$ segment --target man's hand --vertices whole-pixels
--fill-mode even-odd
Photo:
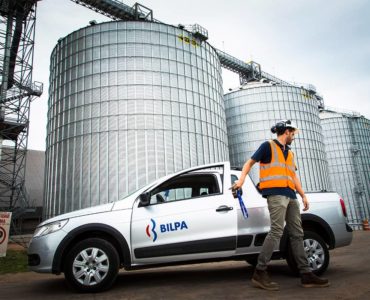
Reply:
[[[303,211],[307,211],[309,208],[309,203],[305,194],[302,198],[302,201],[304,206]]]
[[[236,181],[235,181],[231,188],[229,189],[233,189],[231,190],[235,191],[241,188],[243,184],[243,183],[240,179]]]
[[[233,183],[232,187],[230,189],[234,191],[235,191],[241,188],[244,183],[246,177],[252,167],[252,166],[257,162],[252,159],[249,159],[244,165],[239,179]]]

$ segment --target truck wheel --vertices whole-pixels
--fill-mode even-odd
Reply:
[[[68,252],[65,260],[64,271],[67,283],[73,288],[81,292],[99,292],[110,288],[115,281],[119,270],[119,257],[116,250],[113,245],[104,239],[96,238],[88,238],[78,243]]]
[[[329,264],[329,260],[330,260],[328,248],[325,242],[317,233],[310,231],[305,231],[303,241],[304,245],[304,249],[306,253],[309,265],[309,266],[314,274],[319,275],[325,272]],[[286,259],[289,266],[294,273],[299,274],[299,271],[292,252],[290,244],[288,250],[288,254]]]

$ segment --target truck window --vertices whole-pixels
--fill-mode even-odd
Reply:
[[[236,175],[232,174],[231,177],[231,184],[232,184],[239,179],[238,178]]]
[[[151,204],[156,204],[176,201],[190,199],[199,197],[200,198],[215,194],[220,194],[220,188],[218,184],[217,178],[215,174],[209,174],[191,173],[177,177],[170,181],[165,183],[157,188],[151,192]]]

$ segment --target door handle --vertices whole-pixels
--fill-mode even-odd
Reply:
[[[220,212],[233,210],[233,207],[224,205],[220,206],[216,209],[216,212]]]

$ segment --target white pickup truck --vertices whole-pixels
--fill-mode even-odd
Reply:
[[[239,200],[230,190],[231,185],[240,175],[240,171],[232,169],[227,161],[188,169],[160,179],[140,189],[119,201],[64,214],[45,221],[38,226],[28,248],[28,263],[31,270],[58,274],[63,272],[68,283],[74,288],[80,291],[95,292],[107,289],[113,284],[120,268],[127,270],[193,262],[204,262],[236,259],[254,264],[270,226],[269,215],[266,202],[248,177],[242,188],[242,199],[247,209],[248,217],[243,216]],[[312,270],[319,274],[327,269],[329,262],[329,250],[351,244],[352,231],[346,221],[346,213],[343,200],[335,193],[312,193],[307,195],[310,202],[310,210],[301,214],[305,233],[304,244]],[[288,236],[284,234],[279,247],[274,253],[273,258],[278,259],[286,258],[290,268],[297,270],[289,248]]]

